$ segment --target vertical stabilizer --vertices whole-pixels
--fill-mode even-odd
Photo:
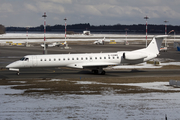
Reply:
[[[146,49],[147,51],[155,54],[159,54],[159,51],[161,47],[162,42],[164,38],[168,37],[168,35],[160,35],[162,36],[157,36],[153,37],[153,39],[150,43]]]

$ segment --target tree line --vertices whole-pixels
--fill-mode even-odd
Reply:
[[[67,25],[67,31],[72,31],[76,33],[82,33],[82,31],[87,30],[93,32],[103,32],[120,33],[124,33],[125,31],[136,34],[144,34],[146,31],[146,26],[145,24],[141,24],[125,25],[118,24],[112,25],[91,25],[88,23],[79,23],[81,24],[77,24]],[[28,27],[30,28],[24,27],[6,27],[6,31],[32,31],[43,32],[44,30],[44,26],[42,25],[35,27]],[[155,34],[164,34],[165,32],[165,25],[161,25],[149,24],[148,27],[148,33]],[[64,32],[65,28],[65,26],[63,25],[56,25],[52,26],[48,25],[46,27],[46,31],[49,32]],[[180,34],[180,26],[177,26],[167,25],[167,32],[173,30],[177,33],[175,34]]]
[[[0,34],[4,34],[5,32],[5,27],[4,26],[0,24]]]

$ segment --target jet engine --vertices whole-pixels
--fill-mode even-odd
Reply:
[[[142,59],[147,57],[147,54],[140,53],[132,52],[125,52],[127,53],[123,53],[123,58],[127,60],[137,60]]]

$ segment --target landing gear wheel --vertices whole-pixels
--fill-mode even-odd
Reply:
[[[19,76],[20,74],[20,72],[18,72],[15,74]]]
[[[103,70],[101,73],[101,75],[105,75],[106,72]]]
[[[92,70],[92,73],[97,74],[98,74],[98,70]]]

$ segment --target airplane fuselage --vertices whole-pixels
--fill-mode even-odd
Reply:
[[[113,53],[97,53],[77,54],[61,54],[41,55],[27,55],[22,58],[18,61],[11,63],[5,67],[10,69],[9,70],[19,71],[20,68],[37,67],[66,67],[77,68],[90,69],[95,73],[101,74],[105,74],[105,71],[102,69],[104,68],[111,65],[133,64],[135,64],[142,63],[149,60],[150,60],[154,58],[159,54],[159,50],[161,46],[162,41],[165,36],[158,36],[153,38],[153,39],[147,48],[131,51],[121,51]]]

